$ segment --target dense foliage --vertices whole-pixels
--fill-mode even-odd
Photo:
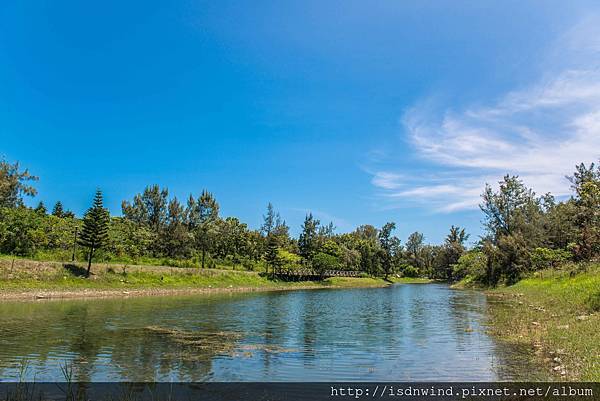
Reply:
[[[219,216],[219,203],[211,193],[204,191],[196,198],[191,194],[184,204],[157,185],[149,186],[131,200],[122,202],[122,217],[109,217],[97,195],[94,204],[83,219],[78,219],[58,201],[49,214],[42,202],[35,209],[24,206],[23,197],[37,194],[30,182],[38,179],[17,165],[2,161],[0,165],[0,253],[45,259],[71,260],[92,257],[97,261],[168,265],[184,267],[236,267],[273,273],[286,269],[311,268],[318,272],[328,270],[350,270],[376,276],[424,276],[444,280],[470,280],[493,286],[501,282],[513,283],[532,271],[559,267],[570,260],[581,261],[597,259],[600,255],[600,166],[579,164],[570,180],[574,196],[559,202],[550,193],[539,197],[516,176],[504,176],[496,188],[486,184],[481,203],[485,235],[468,248],[469,236],[463,228],[452,226],[444,242],[438,245],[427,244],[422,233],[412,233],[404,245],[393,233],[397,225],[391,221],[380,228],[365,224],[348,233],[336,234],[333,224],[323,224],[310,213],[306,216],[297,239],[290,237],[288,225],[269,202],[261,229],[253,230],[236,218]]]

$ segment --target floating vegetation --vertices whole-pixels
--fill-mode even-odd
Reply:
[[[226,348],[233,347],[234,343],[241,338],[241,334],[236,332],[218,331],[188,331],[175,328],[168,328],[157,326],[148,326],[143,329],[156,335],[163,336],[176,343],[202,348],[206,348],[214,351],[221,348],[226,347]]]
[[[283,353],[296,352],[297,350],[270,344],[237,344],[242,337],[242,333],[227,331],[205,331],[201,330],[191,331],[158,326],[148,326],[143,328],[144,332],[155,336],[159,336],[179,345],[178,350],[179,356],[185,359],[202,359],[209,355],[224,355],[232,357],[241,357],[248,358],[253,356],[253,352],[263,352],[272,354]]]
[[[138,335],[155,338],[163,344],[164,350],[162,357],[165,360],[176,360],[194,362],[207,361],[218,355],[228,356],[234,353],[237,341],[241,338],[241,334],[236,332],[220,331],[188,330],[184,330],[177,328],[154,326],[147,326],[136,330]]]

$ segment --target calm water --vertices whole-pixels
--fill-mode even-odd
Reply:
[[[532,357],[526,352],[497,343],[485,333],[486,297],[478,292],[452,290],[443,285],[395,285],[388,288],[298,291],[227,295],[29,302],[1,302],[0,307],[0,379],[14,380],[21,376],[39,381],[64,379],[70,372],[74,380],[90,381],[231,381],[476,380],[537,379],[536,368],[526,363]]]

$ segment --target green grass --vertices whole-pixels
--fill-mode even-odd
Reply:
[[[165,257],[155,257],[145,256],[137,258],[133,258],[125,256],[120,257],[109,254],[105,254],[100,251],[100,255],[96,255],[94,261],[99,264],[122,265],[136,265],[165,267],[200,268],[200,258],[177,259]],[[54,249],[50,250],[37,250],[34,255],[29,256],[20,256],[0,254],[0,261],[7,260],[30,260],[41,262],[54,262],[69,263],[72,259],[72,250],[62,249]],[[253,271],[262,272],[266,270],[264,261],[252,262],[251,266],[245,267],[241,262],[235,263],[230,260],[218,260],[214,261],[208,260],[205,267],[212,267],[223,270]],[[78,249],[76,255],[76,259],[80,261],[85,261],[87,256],[84,250]],[[214,266],[209,265],[214,264]]]
[[[112,273],[108,272],[96,275],[89,278],[74,276],[68,272],[64,272],[43,278],[23,278],[7,280],[0,280],[0,289],[46,289],[50,290],[89,289],[138,289],[161,288],[172,288],[215,287],[215,288],[232,286],[239,287],[255,287],[273,285],[277,284],[257,275],[249,275],[232,272],[203,272],[191,271],[161,274],[156,272],[147,272],[137,271],[125,275],[118,273]]]
[[[493,332],[506,340],[533,347],[541,360],[559,377],[569,380],[600,381],[600,301],[600,264],[594,264],[576,274],[557,271],[544,271],[530,278],[525,279],[512,286],[489,291],[491,301],[490,313]]]
[[[368,278],[353,278],[341,277],[331,278],[318,282],[303,281],[291,282],[270,279],[256,272],[238,271],[218,269],[180,268],[175,267],[102,264],[93,264],[91,278],[79,275],[58,262],[43,262],[19,259],[0,259],[0,292],[57,291],[91,290],[166,289],[223,288],[263,288],[267,289],[296,288],[311,286],[324,287],[364,287],[389,285],[384,279]],[[80,274],[85,272],[85,264],[76,264]]]
[[[409,284],[425,284],[434,282],[434,280],[428,278],[424,278],[416,277],[415,278],[409,277],[391,277],[390,275],[389,280],[394,283]]]
[[[326,279],[322,282],[324,286],[347,287],[378,287],[390,284],[384,280],[380,278],[371,278],[363,277],[359,278],[343,277],[331,277]]]

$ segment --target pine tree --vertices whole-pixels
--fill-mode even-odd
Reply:
[[[312,213],[309,213],[305,218],[299,238],[298,243],[300,254],[306,262],[311,262],[313,257],[318,250],[318,233],[320,224],[319,220],[313,217]]]
[[[274,278],[276,270],[281,266],[281,260],[279,256],[279,241],[277,236],[273,234],[269,234],[267,238],[266,250],[265,255],[265,260],[267,264],[267,269],[271,266],[271,271]],[[268,269],[267,272],[268,275]]]
[[[285,249],[290,243],[289,228],[285,221],[281,217],[278,212],[276,215],[275,224],[272,234],[276,236],[278,239],[279,246]]]
[[[53,215],[60,218],[64,217],[64,212],[62,204],[60,201],[57,201],[53,208],[52,212],[52,216]]]
[[[394,262],[400,252],[400,240],[396,237],[392,235],[392,231],[394,231],[396,227],[395,223],[389,222],[383,226],[379,232],[378,237],[380,248],[379,254],[384,273],[384,279],[387,280],[394,267]]]
[[[67,211],[64,211],[62,217],[65,218],[75,218],[75,213],[69,210],[65,210]]]
[[[35,212],[39,214],[44,215],[47,213],[47,210],[43,202],[40,201],[34,210],[35,210]]]
[[[196,245],[201,251],[201,267],[205,268],[205,256],[210,244],[210,237],[215,231],[215,226],[219,218],[219,206],[216,200],[212,194],[204,190],[199,198],[195,202],[191,195],[188,201],[187,217],[189,230],[193,233]]]
[[[88,258],[87,277],[90,273],[92,259],[95,251],[106,244],[108,237],[108,228],[110,217],[108,210],[103,207],[103,199],[101,190],[97,190],[94,199],[92,207],[88,209],[83,218],[83,228],[78,239],[79,244],[89,249]]]
[[[38,177],[31,175],[27,169],[22,171],[18,162],[11,164],[2,158],[0,158],[0,208],[3,207],[13,208],[23,205],[23,195],[30,196],[34,196],[37,194],[37,190],[32,186],[26,183],[32,181],[37,181]]]
[[[267,213],[263,217],[263,223],[260,229],[260,235],[265,240],[261,242],[262,246],[262,251],[266,257],[267,248],[267,242],[270,235],[276,235],[280,247],[285,248],[290,243],[289,228],[286,223],[281,217],[279,212],[275,212],[273,205],[269,202],[267,206]]]
[[[168,208],[168,212],[165,226],[161,231],[159,238],[161,245],[162,252],[173,258],[185,258],[189,256],[190,244],[190,235],[187,227],[185,224],[185,217],[184,208],[175,196],[174,198],[169,201]]]
[[[413,232],[408,238],[406,243],[406,247],[407,255],[412,265],[420,271],[423,267],[422,252],[423,250],[425,238],[423,234],[419,232]]]
[[[454,266],[465,252],[465,242],[469,239],[469,234],[466,233],[464,228],[457,227],[452,225],[443,245],[442,245],[439,258],[445,271],[445,279],[449,281],[453,281],[453,274]]]
[[[264,237],[268,237],[274,229],[275,227],[275,214],[274,210],[273,205],[269,202],[267,206],[267,214],[263,216],[263,224],[261,227],[261,233]]]
[[[575,192],[574,205],[575,203],[575,212],[574,221],[579,233],[576,239],[575,255],[577,260],[590,260],[600,254],[600,163],[597,167],[593,162],[589,167],[582,163],[576,167],[576,171],[573,177],[570,177],[572,188]]]
[[[462,228],[452,225],[450,229],[450,233],[446,236],[445,242],[449,244],[457,244],[463,246],[470,236],[470,235],[466,233],[464,228]]]

